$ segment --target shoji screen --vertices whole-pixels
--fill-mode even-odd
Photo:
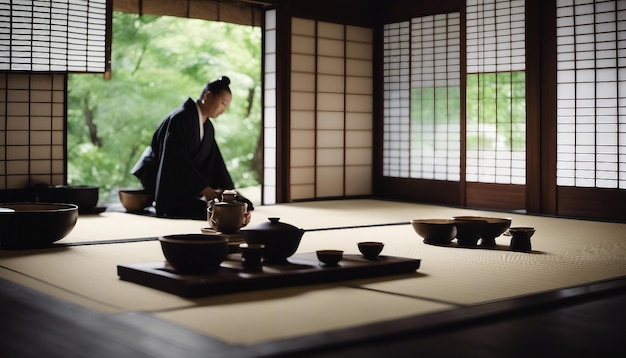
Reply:
[[[468,0],[466,4],[467,61],[466,112],[466,181],[473,182],[511,184],[526,184],[526,114],[525,81],[525,0]]]
[[[15,189],[38,183],[65,184],[66,172],[65,105],[67,72],[105,72],[107,68],[107,46],[106,29],[111,0],[56,0],[52,1],[32,0],[14,0],[0,2],[0,189]]]
[[[0,73],[0,189],[15,189],[38,183],[57,185],[64,184],[65,176],[65,94],[66,76],[61,74],[22,74]]]
[[[315,102],[316,92],[315,78],[316,64],[316,30],[315,21],[294,18],[292,22],[292,44],[291,67],[290,130],[290,197],[294,199],[315,198],[316,160],[316,148],[315,144],[316,130]]]
[[[276,164],[277,148],[276,123],[277,119],[276,82],[276,10],[270,10],[265,12],[264,43],[264,87],[263,106],[264,110],[263,123],[264,162],[263,179],[263,204],[273,204],[276,200]]]
[[[412,19],[411,44],[411,147],[410,178],[459,181],[460,177],[460,50],[460,13],[449,13]]]
[[[0,70],[23,71],[105,72],[106,54],[106,28],[107,0],[80,0],[74,1],[62,0],[48,1],[14,0],[0,3]]]
[[[409,177],[410,159],[410,81],[410,39],[410,20],[398,23],[386,24],[384,28],[384,122],[383,133],[383,175],[393,177]]]
[[[557,0],[557,186],[610,188],[626,189],[626,1]]]
[[[384,26],[384,111],[383,176],[393,177],[458,181],[460,174],[460,12],[414,18],[410,21],[388,24]]]
[[[294,18],[292,24],[291,90],[290,105],[290,200],[365,195],[371,194],[372,157],[372,29]]]
[[[343,195],[350,196],[371,194],[372,186],[372,175],[373,121],[372,112],[373,108],[372,35],[371,29],[351,26],[345,26],[346,37],[345,42],[345,102],[344,125],[345,187]]]

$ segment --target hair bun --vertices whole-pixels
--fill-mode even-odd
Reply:
[[[219,93],[223,91],[231,92],[229,87],[230,81],[229,77],[225,76],[222,76],[212,81],[207,83],[203,90],[201,94],[201,98],[207,91],[209,91],[213,93]]]
[[[223,83],[222,84],[222,85],[227,86],[230,84],[230,80],[229,77],[225,76],[220,76],[222,77],[219,77],[218,81]]]

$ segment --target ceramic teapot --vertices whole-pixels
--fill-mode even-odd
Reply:
[[[225,190],[222,194],[222,201],[215,199],[211,200],[207,209],[207,217],[209,225],[215,230],[225,234],[230,234],[237,233],[243,225],[245,214],[247,210],[247,204],[236,200],[237,193],[233,190]]]
[[[263,260],[267,263],[284,263],[292,255],[297,251],[302,237],[305,231],[302,229],[287,223],[281,222],[279,217],[270,217],[266,222],[250,227],[243,229],[240,231],[246,243],[255,245],[260,244],[264,245],[263,254]]]

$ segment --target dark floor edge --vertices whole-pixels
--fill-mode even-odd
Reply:
[[[12,357],[46,357],[50,358],[97,357],[147,357],[162,358],[180,357],[199,358],[208,356],[245,358],[254,356],[240,347],[228,344],[200,333],[144,313],[124,312],[117,314],[108,314],[79,305],[35,290],[0,277],[0,315],[2,322],[0,341],[3,356]]]
[[[105,314],[40,292],[7,280],[0,278],[0,313],[3,318],[3,327],[15,337],[29,337],[33,327],[19,322],[24,315],[43,321],[50,318],[59,319],[58,330],[76,330],[77,334],[86,330],[104,333],[105,339],[120,343],[130,351],[149,351],[151,356],[164,357],[176,352],[192,357],[200,352],[232,357],[268,357],[291,356],[300,352],[313,352],[349,346],[359,342],[396,338],[412,334],[427,336],[441,332],[503,320],[521,315],[536,314],[604,297],[626,293],[626,276],[522,297],[470,306],[447,311],[438,312],[343,329],[318,333],[300,337],[245,346],[232,345],[142,312],[124,312],[117,314]],[[94,335],[92,343],[106,351],[101,342],[103,337]],[[121,336],[117,330],[131,332],[137,339]],[[9,341],[8,352],[22,343]],[[51,347],[44,346],[31,349],[55,349],[55,344]],[[154,347],[168,347],[162,351]],[[122,348],[115,347],[115,354]]]
[[[446,330],[458,329],[487,322],[501,321],[513,317],[526,314],[535,314],[581,303],[608,296],[626,293],[626,276],[617,278],[520,297],[464,307],[448,311],[438,312],[343,329],[278,341],[263,343],[248,347],[257,357],[274,357],[291,356],[300,352],[314,352],[349,346],[362,342],[395,338],[410,334],[419,334],[427,336]]]

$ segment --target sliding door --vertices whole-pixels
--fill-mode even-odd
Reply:
[[[469,1],[463,11],[417,17],[410,20],[384,25],[383,79],[384,83],[382,169],[381,187],[388,188],[391,196],[436,203],[515,209],[523,209],[525,204],[526,158],[525,15],[523,1]]]

